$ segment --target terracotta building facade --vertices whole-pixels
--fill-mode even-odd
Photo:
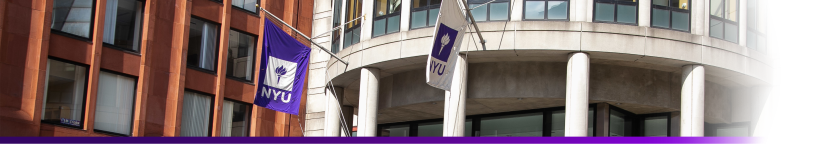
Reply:
[[[256,6],[269,11],[305,34],[312,35],[313,0],[2,0],[0,4],[0,106],[0,136],[131,136],[138,137],[163,136],[167,137],[192,136],[303,136],[304,117],[275,111],[253,105],[257,80],[263,32],[262,25],[268,16]],[[285,30],[289,33],[297,36],[296,32]],[[306,102],[302,102],[302,113]],[[304,44],[311,45],[303,39]]]

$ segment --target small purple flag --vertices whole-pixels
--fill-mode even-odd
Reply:
[[[267,19],[264,26],[263,46],[262,50],[260,70],[258,78],[258,86],[254,103],[256,105],[270,109],[295,115],[299,115],[299,110],[307,66],[311,49],[289,35]]]

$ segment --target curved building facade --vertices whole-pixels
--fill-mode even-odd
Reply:
[[[468,0],[478,27],[468,26],[462,43],[458,69],[454,77],[452,93],[425,84],[425,68],[440,2],[435,0],[317,0],[314,6],[313,33],[317,41],[334,52],[347,64],[329,56],[315,47],[311,58],[307,99],[306,136],[608,136],[758,136],[759,120],[771,82],[771,62],[765,48],[765,22],[760,2],[753,0],[639,0],[627,1],[595,0],[507,0],[485,1]],[[323,35],[323,33],[343,24],[342,28]],[[485,41],[482,46],[478,32]]]

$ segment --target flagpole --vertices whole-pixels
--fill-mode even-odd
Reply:
[[[349,63],[343,60],[327,49],[313,41],[313,40],[302,33],[298,30],[294,28],[290,25],[283,21],[279,18],[261,7],[257,7],[260,9],[277,20],[303,37],[318,47],[346,65]]]
[[[466,0],[462,0],[464,4],[466,13],[470,18],[471,21],[479,38],[479,39],[484,51],[485,50],[486,52],[486,42],[480,33],[480,31],[472,14],[470,11],[472,9],[470,9]],[[495,1],[495,0],[488,2],[489,3]],[[486,2],[485,4],[487,4]]]

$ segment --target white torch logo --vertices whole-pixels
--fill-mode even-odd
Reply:
[[[439,51],[439,56],[440,54],[443,49],[443,47],[444,47],[450,42],[450,38],[449,35],[445,34],[443,37],[442,35],[441,42],[442,45]]]

